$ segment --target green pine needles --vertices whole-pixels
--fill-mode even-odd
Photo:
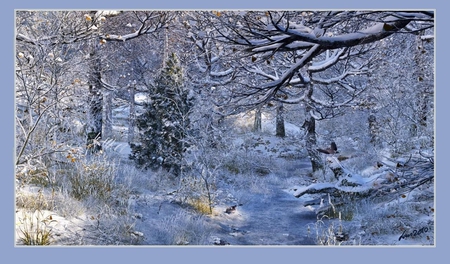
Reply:
[[[144,112],[137,117],[136,123],[138,130],[138,135],[137,142],[130,144],[132,151],[130,158],[135,161],[137,166],[145,169],[163,167],[177,175],[181,172],[181,165],[184,153],[189,144],[185,141],[190,124],[189,115],[193,102],[192,98],[189,94],[189,90],[184,85],[183,74],[183,70],[176,55],[173,53],[167,58],[165,66],[158,77],[156,78],[154,86],[150,87],[148,102],[144,106]]]

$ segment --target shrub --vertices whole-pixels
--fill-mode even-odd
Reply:
[[[45,192],[43,190],[39,188],[39,191],[38,189],[36,194],[34,190],[24,191],[26,190],[19,191],[16,195],[16,206],[22,208],[23,208],[34,211],[39,210],[53,210],[53,205],[52,198],[50,197],[46,197],[43,192]]]

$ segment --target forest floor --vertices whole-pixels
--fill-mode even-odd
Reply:
[[[216,196],[212,214],[208,215],[199,214],[194,209],[179,202],[174,194],[176,187],[176,181],[158,178],[153,181],[156,186],[149,188],[138,186],[128,200],[128,211],[134,219],[133,233],[135,238],[134,243],[141,245],[189,245],[193,243],[199,245],[315,245],[311,228],[317,220],[313,209],[301,206],[301,200],[293,196],[293,184],[305,185],[311,183],[312,178],[299,176],[308,173],[310,164],[307,159],[299,160],[287,160],[283,160],[283,173],[274,172],[268,175],[254,175],[249,178],[243,175],[236,175],[237,181],[217,181]],[[108,237],[108,233],[114,231],[96,217],[86,212],[75,217],[64,217],[53,211],[42,211],[34,218],[47,219],[51,216],[51,229],[56,244],[65,245],[100,245],[112,243]],[[35,194],[41,192],[41,188],[28,186],[19,190],[23,193]],[[25,217],[24,210],[19,208],[16,212],[16,222],[22,222]],[[226,212],[227,207],[236,206],[232,212]],[[17,237],[17,245],[21,244]]]
[[[282,180],[271,176],[258,176],[271,178],[266,183],[271,187],[256,186],[252,189],[249,183],[247,186],[241,186],[242,190],[231,187],[231,185],[219,187],[219,194],[216,198],[217,202],[214,207],[212,215],[203,217],[202,227],[204,231],[202,243],[208,244],[243,245],[314,245],[315,243],[311,233],[308,233],[308,226],[313,226],[316,221],[316,215],[312,210],[302,206],[300,199],[295,198],[286,183],[299,180],[298,176],[291,176]],[[181,225],[182,220],[176,224],[176,219],[181,210],[189,210],[189,208],[183,208],[164,193],[141,195],[136,202],[135,211],[142,215],[141,220],[136,223],[136,229],[141,231],[146,235],[143,244],[159,244],[158,235],[152,235],[158,232],[160,225],[154,222],[161,221],[169,223],[171,218],[174,224]],[[307,169],[307,161],[303,162],[291,162],[287,170]],[[184,235],[176,233],[175,243],[187,245],[188,241],[182,241]],[[236,206],[234,210],[226,211],[233,206]],[[187,227],[193,223],[186,223]]]
[[[120,245],[127,244],[143,246],[192,245],[207,246],[223,245],[236,246],[259,246],[264,245],[275,246],[340,245],[333,237],[339,229],[343,229],[350,237],[342,245],[433,245],[434,233],[434,213],[430,212],[434,206],[432,200],[411,199],[409,203],[399,203],[376,214],[372,208],[380,205],[369,204],[370,208],[358,208],[360,214],[349,221],[336,219],[318,218],[312,206],[302,206],[304,201],[316,198],[310,194],[295,199],[294,194],[296,189],[325,179],[318,179],[311,176],[311,164],[304,151],[295,138],[280,139],[274,136],[261,134],[237,138],[235,143],[250,142],[253,147],[247,154],[260,159],[253,161],[262,166],[264,170],[241,173],[231,173],[215,179],[213,211],[211,215],[200,213],[191,206],[181,202],[177,187],[179,179],[167,177],[167,174],[150,172],[145,175],[135,172],[135,176],[142,179],[135,182],[124,200],[118,201],[125,210],[121,213],[112,209],[103,215],[95,215],[86,204],[61,198],[64,204],[73,212],[78,208],[79,213],[71,216],[59,214],[55,211],[41,210],[38,215],[26,216],[24,208],[16,207],[16,244],[21,246],[20,234],[27,219],[45,219],[52,234],[53,244],[75,246],[100,245]],[[16,192],[22,199],[39,195],[50,197],[55,201],[54,193],[36,186],[16,186]],[[118,155],[121,160],[131,168],[132,163],[128,159],[129,148],[126,143],[119,143],[125,146]],[[399,239],[405,227],[421,231],[404,239]],[[119,181],[127,181],[126,177],[131,177],[125,168]],[[433,185],[424,190],[433,193]],[[123,241],[122,236],[128,236],[127,241]]]

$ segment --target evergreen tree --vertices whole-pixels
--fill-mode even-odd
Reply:
[[[144,113],[137,117],[136,124],[138,129],[139,139],[139,143],[130,143],[132,153],[129,158],[135,160],[138,167],[146,168],[153,168],[164,167],[171,171],[177,175],[180,173],[183,154],[189,144],[186,141],[189,125],[189,113],[193,103],[188,89],[186,89],[183,83],[183,73],[178,58],[173,52],[168,58],[163,69],[155,81],[155,85],[151,88],[148,101],[144,106]]]

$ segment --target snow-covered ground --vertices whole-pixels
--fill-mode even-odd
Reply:
[[[287,137],[283,139],[274,136],[274,120],[264,116],[262,133],[251,133],[245,130],[251,125],[245,118],[235,121],[243,129],[233,137],[234,147],[245,146],[245,151],[235,153],[237,159],[248,158],[256,168],[231,168],[215,177],[213,213],[209,215],[201,214],[191,206],[181,202],[178,191],[179,181],[168,176],[162,172],[142,172],[133,168],[128,158],[130,148],[126,142],[110,142],[110,154],[121,162],[117,181],[127,184],[129,188],[125,194],[117,195],[116,202],[120,210],[106,209],[104,215],[94,215],[86,205],[74,200],[68,204],[68,198],[56,195],[50,191],[28,186],[18,187],[16,194],[19,201],[33,197],[46,197],[55,204],[62,200],[71,208],[65,216],[61,207],[58,212],[47,210],[41,211],[39,216],[32,216],[31,219],[47,219],[45,227],[52,231],[54,245],[107,245],[123,244],[152,245],[283,245],[296,246],[324,244],[331,245],[434,245],[434,203],[428,200],[420,203],[422,192],[429,192],[431,187],[416,190],[404,197],[388,203],[359,203],[349,219],[343,220],[318,217],[315,212],[319,205],[302,205],[307,201],[318,197],[308,194],[296,199],[295,194],[320,180],[310,176],[310,162],[302,144],[302,133],[298,126],[291,124],[286,125]],[[16,213],[16,229],[18,234],[25,228],[27,216],[19,206]],[[368,181],[375,171],[372,165],[361,173],[361,182]],[[347,235],[344,241],[333,241],[338,231]],[[79,208],[78,213],[74,213],[74,208]],[[17,245],[21,244],[17,235]],[[121,239],[121,234],[127,238]]]

